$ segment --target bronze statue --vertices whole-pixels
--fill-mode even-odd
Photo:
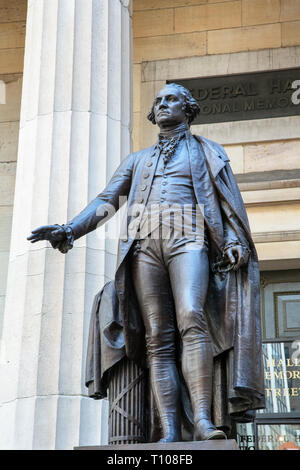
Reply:
[[[243,420],[251,419],[253,409],[264,408],[264,395],[261,348],[258,259],[251,236],[245,208],[225,151],[221,145],[191,134],[189,127],[200,108],[189,91],[177,84],[168,84],[156,96],[148,119],[161,128],[157,142],[151,147],[129,155],[120,165],[105,189],[78,215],[64,226],[52,225],[37,228],[28,239],[32,241],[49,240],[53,247],[65,253],[72,247],[75,240],[95,229],[108,220],[111,206],[118,211],[121,197],[128,197],[127,236],[119,240],[119,251],[115,282],[107,284],[95,300],[90,333],[86,381],[90,396],[97,398],[105,397],[111,371],[125,356],[143,369],[149,368],[150,383],[159,422],[151,421],[152,428],[160,426],[160,442],[182,441],[182,424],[184,416],[188,416],[192,426],[194,440],[225,439],[232,418]],[[165,220],[173,220],[168,211],[170,207],[181,209],[188,207],[189,216],[184,219],[190,230],[181,232],[169,225],[168,237],[161,236]],[[152,208],[156,209],[158,224],[153,231],[147,224]],[[203,215],[203,224],[198,226],[195,220],[199,206]],[[101,325],[101,318],[95,318],[102,305],[106,321]]]

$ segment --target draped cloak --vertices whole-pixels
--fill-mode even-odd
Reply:
[[[227,429],[232,418],[242,421],[251,421],[254,409],[265,408],[261,340],[260,302],[258,257],[251,236],[247,215],[242,198],[229,164],[229,158],[221,145],[204,138],[187,133],[187,141],[194,191],[199,204],[203,203],[203,193],[206,199],[204,218],[208,230],[210,267],[221,258],[226,240],[225,223],[235,237],[250,253],[248,263],[237,271],[219,272],[211,269],[205,310],[214,356],[213,399],[213,421],[217,427]],[[120,239],[115,281],[108,282],[95,297],[91,314],[86,363],[86,374],[85,381],[90,398],[98,399],[106,397],[110,374],[115,366],[126,356],[144,368],[148,368],[145,344],[145,332],[131,278],[130,257],[134,237]],[[142,176],[148,162],[154,150],[154,146],[129,156],[122,162],[106,189],[77,216],[70,223],[76,239],[101,224],[101,219],[94,215],[99,204],[111,203],[118,210],[117,195],[128,195],[128,206],[137,201],[143,181]],[[188,394],[183,383],[182,390],[182,401],[187,421],[192,424],[192,415]],[[128,216],[128,223],[137,225],[140,221]],[[151,188],[151,183],[142,194],[146,200]],[[156,165],[154,164],[149,180],[153,179]],[[204,155],[205,167],[200,156]]]

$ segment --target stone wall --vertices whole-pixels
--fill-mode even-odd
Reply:
[[[154,0],[134,0],[134,59],[135,63],[162,59],[194,56],[281,47],[300,44],[300,2],[296,0]]]
[[[2,320],[4,307],[11,226],[16,168],[18,141],[20,109],[24,55],[25,35],[27,0],[0,0],[0,336],[1,338]]]

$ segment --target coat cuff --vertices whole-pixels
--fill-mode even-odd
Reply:
[[[63,228],[66,236],[65,240],[64,240],[60,242],[55,246],[61,253],[66,254],[69,250],[73,248],[74,240],[74,235],[71,227],[68,224],[64,225],[64,224],[59,226],[62,228]]]

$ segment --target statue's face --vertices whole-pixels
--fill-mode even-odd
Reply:
[[[185,101],[184,97],[179,90],[175,87],[170,86],[166,86],[159,92],[154,101],[154,113],[156,122],[160,128],[174,126],[186,121],[186,115],[184,109],[184,105]]]

